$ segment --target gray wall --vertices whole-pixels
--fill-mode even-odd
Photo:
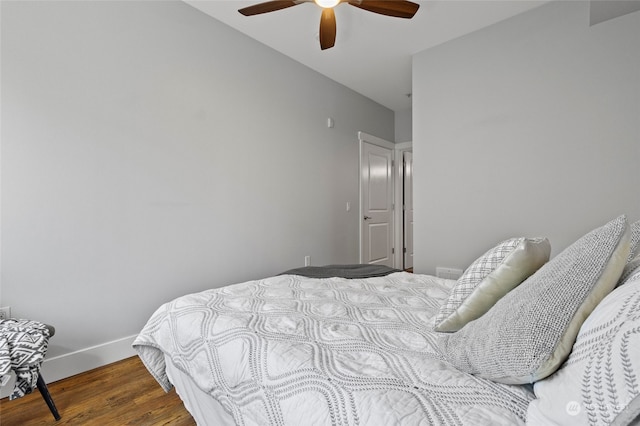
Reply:
[[[395,112],[395,142],[397,143],[408,142],[412,141],[412,108],[401,110]]]
[[[638,171],[640,159],[640,13],[636,12],[589,27],[589,2],[551,2],[527,13],[415,55],[413,65],[413,125],[415,228],[415,271],[434,272],[435,266],[467,267],[474,259],[503,238],[525,235],[550,237],[554,255],[587,231],[624,212],[633,221],[640,219],[640,197]]]
[[[346,213],[345,202],[358,203],[358,130],[390,140],[394,138],[394,113],[243,35],[181,2],[2,2],[1,256],[1,306],[11,305],[14,315],[52,323],[59,330],[48,351],[50,358],[136,334],[157,306],[179,295],[269,275],[302,265],[306,254],[314,264],[358,262],[358,208]],[[335,118],[335,128],[325,127],[328,116]]]

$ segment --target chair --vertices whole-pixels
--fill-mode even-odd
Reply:
[[[2,349],[1,366],[3,378],[7,378],[10,370],[16,371],[16,380],[21,380],[20,385],[16,384],[14,392],[18,397],[30,392],[33,374],[37,373],[36,385],[56,421],[61,419],[40,370],[42,360],[46,354],[44,327],[48,330],[49,338],[55,334],[55,328],[49,325],[33,321],[17,319],[0,320],[1,344]],[[14,369],[13,360],[20,363],[18,367],[21,371]],[[35,333],[32,339],[26,334]],[[37,371],[32,370],[37,364]],[[3,379],[3,384],[7,384]]]
[[[53,400],[51,396],[46,383],[42,375],[39,371],[37,382],[37,387],[55,419],[57,421],[61,419],[61,416],[60,416]],[[55,333],[55,329],[52,325],[45,324],[45,325],[49,331],[49,337],[51,338]]]

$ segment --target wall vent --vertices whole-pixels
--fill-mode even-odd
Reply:
[[[457,280],[462,274],[464,272],[460,269],[447,267],[436,267],[436,276],[440,278]]]

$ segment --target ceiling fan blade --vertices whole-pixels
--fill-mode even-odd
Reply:
[[[321,48],[323,50],[333,47],[335,43],[336,33],[336,21],[334,12],[333,8],[323,8],[322,13],[320,24],[319,37]]]
[[[276,0],[274,1],[269,1],[246,7],[238,10],[242,14],[245,16],[250,16],[265,13],[271,12],[283,9],[297,5],[303,3],[298,0]]]
[[[420,5],[411,1],[401,0],[348,0],[349,4],[356,7],[372,12],[388,16],[411,19],[419,9]]]

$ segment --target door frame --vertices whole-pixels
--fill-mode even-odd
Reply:
[[[394,150],[394,155],[396,160],[396,166],[394,170],[395,175],[394,180],[394,202],[397,207],[394,211],[394,220],[396,225],[394,227],[394,237],[395,245],[398,249],[395,252],[395,256],[394,260],[397,268],[402,269],[404,265],[404,249],[405,245],[403,227],[404,218],[403,197],[404,188],[403,185],[404,179],[403,156],[404,152],[412,152],[412,142],[395,143]]]
[[[364,222],[362,185],[362,165],[363,143],[367,143],[375,145],[391,150],[393,164],[392,169],[392,193],[393,207],[392,222],[393,236],[392,240],[393,248],[393,264],[395,268],[402,268],[403,262],[403,252],[402,248],[404,247],[402,223],[402,185],[403,181],[402,176],[403,171],[397,160],[398,158],[402,159],[403,151],[412,151],[412,142],[406,142],[397,144],[369,134],[359,131],[358,133],[359,147],[358,167],[359,197],[358,207],[359,215],[358,223],[359,251],[359,262],[363,263],[363,249],[362,245],[363,239],[362,231]]]
[[[407,258],[408,256],[407,249],[409,245],[407,239],[407,198],[407,194],[408,190],[407,185],[407,160],[406,162],[407,153],[411,154],[411,181],[412,181],[410,189],[411,202],[413,207],[413,154],[412,149],[402,149],[397,157],[402,159],[402,165],[400,174],[401,178],[398,185],[401,189],[401,194],[400,198],[402,203],[402,208],[399,212],[399,216],[401,219],[401,240],[403,248],[401,258],[403,269],[413,268],[413,258],[410,266],[407,265]],[[411,247],[413,252],[413,230],[410,237],[412,241]],[[411,222],[413,222],[413,212],[411,215]]]

